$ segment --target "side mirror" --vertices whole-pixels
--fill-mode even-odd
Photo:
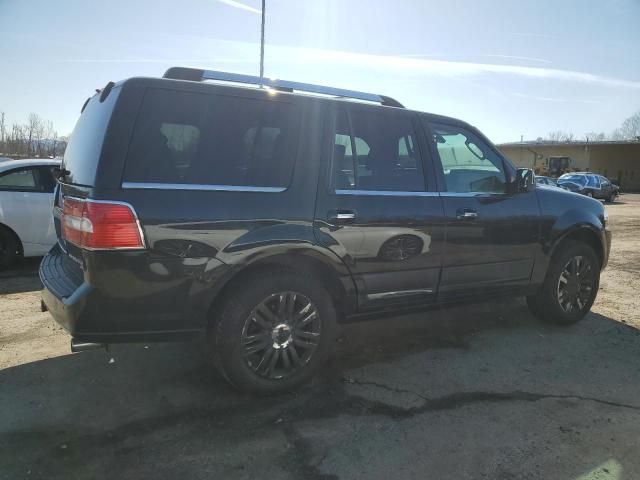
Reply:
[[[525,168],[518,168],[516,173],[515,188],[516,192],[532,192],[535,188],[535,175],[532,169]]]

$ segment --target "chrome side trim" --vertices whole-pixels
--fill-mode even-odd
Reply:
[[[396,291],[388,292],[384,292],[372,294],[368,294],[367,297],[368,300],[379,300],[412,295],[427,294],[432,294],[434,293],[432,289],[415,289],[411,290]]]
[[[497,196],[504,197],[511,195],[511,193],[501,192],[503,193],[493,192],[454,192],[444,191],[440,192],[440,196],[445,197],[458,197],[462,198],[477,197],[493,197]]]
[[[246,192],[279,193],[285,191],[287,187],[273,187],[251,186],[218,185],[202,184],[186,184],[164,183],[130,182],[122,182],[122,189],[140,189],[163,190],[180,190],[203,191],[223,191]]]
[[[366,190],[335,190],[336,195],[350,195],[373,196],[388,196],[411,197],[435,197],[439,196],[439,192],[421,192],[399,191],[388,191]]]

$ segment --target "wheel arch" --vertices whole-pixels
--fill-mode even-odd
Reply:
[[[579,225],[571,229],[555,240],[550,252],[551,259],[565,241],[576,241],[587,244],[593,249],[597,256],[601,266],[605,259],[605,246],[600,233],[594,226],[588,225]]]
[[[230,292],[252,277],[268,271],[283,270],[296,273],[307,272],[321,281],[335,301],[336,310],[340,319],[353,312],[357,309],[357,297],[355,284],[347,268],[341,260],[331,252],[319,247],[289,248],[287,252],[275,252],[271,254],[264,253],[253,255],[251,259],[243,264],[231,265],[229,272],[215,291],[207,310],[207,323],[214,317]]]
[[[17,243],[18,251],[21,256],[24,254],[24,249],[23,244],[18,234],[11,227],[4,223],[0,222],[0,230],[3,229],[9,232],[15,239]]]

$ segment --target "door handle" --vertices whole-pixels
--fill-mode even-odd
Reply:
[[[479,216],[478,215],[477,211],[470,209],[465,208],[461,209],[457,209],[456,216],[458,220],[471,220],[475,219]]]
[[[356,219],[356,212],[352,210],[334,210],[330,211],[328,216],[330,221],[334,223],[350,223]]]

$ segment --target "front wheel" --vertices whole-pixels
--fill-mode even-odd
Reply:
[[[323,285],[312,277],[281,271],[258,276],[238,286],[224,304],[218,313],[219,320],[213,319],[215,327],[211,329],[209,337],[217,367],[225,378],[234,386],[245,391],[262,394],[272,394],[292,389],[310,379],[325,361],[334,346],[336,327],[336,314],[331,297]]]
[[[560,249],[553,257],[543,285],[537,294],[526,298],[532,312],[542,320],[558,324],[572,324],[582,319],[589,311],[595,300],[599,286],[600,263],[593,249],[584,243],[571,241],[559,247]]]

